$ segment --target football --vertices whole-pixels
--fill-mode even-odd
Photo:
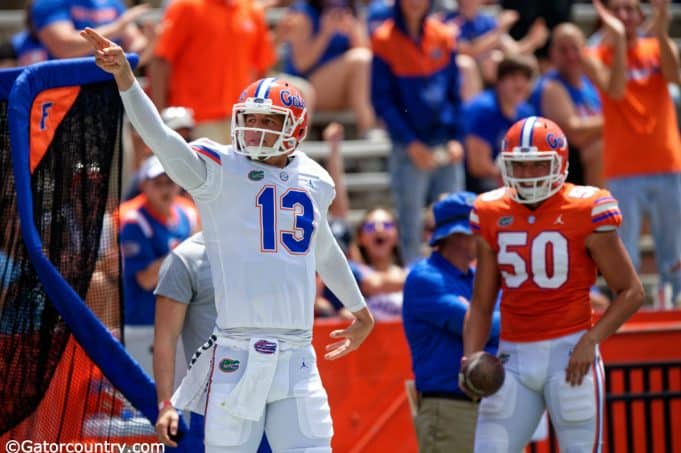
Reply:
[[[484,351],[478,351],[470,356],[465,367],[461,370],[464,383],[467,389],[479,397],[487,397],[497,392],[501,387],[504,381],[505,375],[505,370],[501,361],[495,356]]]

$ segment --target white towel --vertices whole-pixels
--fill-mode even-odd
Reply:
[[[246,368],[239,382],[229,394],[223,403],[223,407],[234,416],[248,420],[257,421],[263,414],[276,369],[279,350],[279,344],[276,339],[262,338],[250,338],[249,349]]]
[[[173,406],[179,409],[186,410],[199,414],[204,415],[206,406],[206,398],[211,375],[211,366],[213,359],[216,337],[212,334],[208,341],[201,346],[194,354],[189,365],[187,373],[173,395],[171,399]]]

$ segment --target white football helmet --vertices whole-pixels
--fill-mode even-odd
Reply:
[[[303,97],[295,87],[285,80],[273,78],[266,78],[257,81],[248,86],[242,93],[238,101],[233,107],[231,134],[235,152],[260,160],[275,156],[287,154],[295,150],[306,135],[307,129],[308,117]],[[247,126],[247,118],[248,114],[278,114],[283,115],[283,126],[279,131]],[[247,144],[243,133],[248,131],[259,132],[261,137],[259,145]],[[279,137],[272,146],[265,146],[265,134],[275,134]]]
[[[568,170],[568,143],[565,135],[558,125],[552,121],[542,117],[533,116],[518,121],[511,126],[503,139],[501,152],[498,159],[502,177],[505,185],[512,189],[511,194],[514,200],[520,203],[530,204],[542,201],[550,197],[559,191],[567,178]],[[550,164],[548,174],[536,177],[528,177],[514,174],[514,166],[528,162],[546,162]]]

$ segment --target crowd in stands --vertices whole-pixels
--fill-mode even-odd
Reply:
[[[325,164],[337,184],[337,198],[330,212],[339,241],[353,263],[354,273],[377,320],[401,316],[402,292],[408,268],[426,255],[429,228],[428,207],[442,195],[466,189],[478,193],[501,186],[500,171],[496,161],[505,131],[517,120],[535,114],[552,119],[566,132],[570,145],[569,180],[575,183],[609,187],[620,202],[624,218],[623,239],[636,265],[642,217],[649,215],[656,248],[658,270],[677,304],[681,299],[681,205],[681,150],[675,110],[666,84],[679,82],[678,53],[668,35],[670,11],[655,9],[647,22],[638,7],[626,9],[630,2],[618,0],[603,1],[610,10],[596,7],[600,28],[590,40],[569,19],[573,1],[459,0],[456,7],[431,0],[374,0],[366,2],[339,0],[193,0],[167,0],[159,23],[152,19],[146,4],[126,8],[121,0],[26,0],[26,29],[0,45],[2,66],[31,64],[49,59],[87,56],[90,47],[77,33],[88,26],[140,56],[138,72],[165,122],[187,140],[203,137],[229,144],[232,106],[247,83],[267,75],[288,78],[303,92],[309,113],[353,111],[358,139],[391,141],[388,163],[395,211],[379,206],[367,211],[357,226],[349,223],[350,206],[343,179],[343,126],[333,122],[322,133],[330,152]],[[125,263],[127,304],[143,303],[130,287],[152,299],[160,262],[172,248],[200,228],[191,204],[160,168],[134,131],[130,131],[132,145],[126,160],[126,202],[121,208],[120,236]],[[334,296],[319,284],[317,315],[346,315]],[[139,319],[126,319],[126,325],[153,325],[153,311],[141,310]],[[267,24],[266,9],[277,8],[285,11],[276,24]],[[650,54],[661,60],[661,67],[649,65]],[[498,6],[499,14],[489,15],[488,5]]]

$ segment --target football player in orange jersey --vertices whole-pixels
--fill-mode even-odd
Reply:
[[[470,354],[483,349],[489,335],[491,318],[498,292],[501,288],[501,339],[498,353],[506,369],[506,378],[501,390],[481,402],[476,431],[475,452],[521,451],[530,439],[544,410],[548,411],[563,451],[578,452],[599,451],[602,446],[604,375],[598,344],[611,334],[641,306],[644,296],[643,288],[616,231],[622,219],[617,202],[607,190],[565,183],[568,167],[568,148],[565,135],[555,123],[542,117],[529,117],[515,123],[508,131],[503,142],[500,162],[504,187],[479,195],[471,213],[471,225],[476,232],[478,261],[473,296],[464,328],[464,367]],[[597,323],[592,324],[589,290],[595,282],[599,270],[616,297]]]

